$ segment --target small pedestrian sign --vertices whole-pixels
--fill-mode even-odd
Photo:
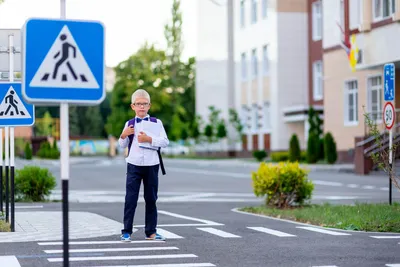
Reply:
[[[384,67],[384,101],[393,101],[395,98],[395,67],[393,63],[389,63],[391,64],[385,64]]]
[[[29,126],[33,125],[35,120],[34,109],[34,105],[25,102],[22,96],[21,87],[21,83],[0,83],[0,95],[1,99],[0,106],[0,126],[11,126],[9,127],[18,126]]]
[[[104,60],[104,28],[102,24],[98,22],[40,19],[30,19],[25,24],[23,30],[23,84],[22,91],[25,98],[30,102],[56,102],[77,103],[98,104],[105,98],[104,76],[105,67]]]

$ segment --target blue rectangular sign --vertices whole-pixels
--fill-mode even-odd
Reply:
[[[93,21],[61,20],[51,19],[28,19],[23,28],[22,76],[22,92],[25,99],[30,102],[58,103],[97,104],[101,103],[105,97],[105,61],[104,57],[105,51],[105,38],[104,27],[102,23]]]
[[[0,83],[0,95],[1,99],[0,106],[0,126],[8,126],[12,127],[17,126],[30,126],[34,124],[35,120],[35,110],[34,105],[25,102],[22,96],[21,87],[21,83]]]
[[[389,63],[391,64],[385,64],[384,67],[384,101],[394,101],[395,97],[395,67],[393,63]]]

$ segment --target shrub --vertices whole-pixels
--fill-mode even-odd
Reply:
[[[309,136],[307,146],[307,162],[310,163],[315,163],[318,161],[319,145],[319,139],[315,134],[311,133]]]
[[[32,159],[32,149],[30,143],[26,142],[28,143],[25,144],[24,153],[25,158],[29,160]]]
[[[271,158],[273,162],[278,162],[287,161],[289,158],[289,153],[284,151],[282,152],[275,152],[271,153]]]
[[[324,141],[325,160],[329,163],[331,164],[335,163],[337,159],[337,155],[336,144],[332,135],[329,131],[325,136]]]
[[[289,149],[289,161],[293,162],[302,160],[301,159],[301,153],[300,146],[298,138],[296,134],[293,134],[290,140]]]
[[[42,142],[39,149],[37,153],[37,156],[41,158],[52,159],[58,159],[60,155],[60,153],[58,150],[57,146],[56,141],[54,141],[53,146],[47,141],[43,142]]]
[[[297,162],[293,163],[288,162],[284,163],[283,162],[276,165],[261,163],[258,171],[252,173],[253,190],[256,196],[266,196],[266,204],[281,208],[285,208],[291,206],[295,203],[302,205],[307,200],[311,199],[312,192],[314,188],[313,184],[307,177],[308,171],[300,167]]]
[[[50,171],[46,168],[41,168],[37,166],[25,166],[24,168],[16,170],[15,179],[15,195],[19,197],[24,200],[39,201],[44,201],[45,197],[50,195],[52,189],[54,189],[56,185],[56,180]]]
[[[267,157],[267,154],[265,150],[255,150],[257,151],[253,151],[253,157],[257,159],[260,162],[265,158]]]

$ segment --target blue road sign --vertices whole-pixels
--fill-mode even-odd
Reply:
[[[102,23],[93,21],[61,20],[45,19],[28,19],[23,27],[22,80],[22,92],[27,101],[32,102],[70,103],[95,104],[102,102],[105,96],[105,61],[104,57],[105,51],[105,38],[104,27]]]
[[[22,96],[21,87],[21,83],[0,83],[0,95],[1,99],[0,106],[0,126],[8,126],[12,127],[17,126],[30,126],[34,124],[35,120],[34,105],[25,102]]]
[[[384,101],[393,101],[395,98],[395,67],[393,63],[389,63],[391,64],[385,64],[384,67]]]

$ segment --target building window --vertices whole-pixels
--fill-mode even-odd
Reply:
[[[323,98],[323,78],[322,61],[317,61],[313,63],[313,97],[315,101],[322,100]]]
[[[253,104],[252,109],[252,129],[253,131],[257,131],[258,129],[258,106],[257,104]]]
[[[392,15],[395,11],[395,0],[373,0],[373,15],[374,21],[381,20],[386,18]]]
[[[270,103],[268,102],[264,102],[263,109],[263,120],[264,124],[263,122],[264,129],[270,129],[271,126],[270,121]]]
[[[268,47],[269,46],[265,45],[263,47],[263,72],[264,76],[267,75],[268,75],[269,70],[269,66],[268,51]]]
[[[345,113],[344,111],[345,117],[345,124],[357,124],[358,122],[358,82],[355,80],[351,81],[349,81],[345,83]]]
[[[262,17],[265,18],[267,17],[268,5],[268,0],[262,0]]]
[[[246,53],[242,53],[241,56],[241,72],[242,80],[246,80],[247,78],[247,64]]]
[[[251,5],[252,9],[251,7],[251,19],[252,23],[256,23],[257,21],[257,1],[259,0],[252,0]]]
[[[314,41],[321,40],[322,38],[322,5],[321,1],[317,1],[312,4],[312,29],[313,39]]]
[[[252,52],[252,77],[255,78],[257,77],[258,73],[258,66],[257,53],[257,49],[253,49]]]
[[[241,117],[241,124],[243,125],[243,129],[244,133],[247,133],[247,131],[249,127],[248,123],[249,119],[248,116],[248,109],[246,105],[242,105],[241,110],[240,119]]]
[[[245,25],[245,1],[243,0],[241,0],[240,5],[240,23],[241,27],[244,27]]]
[[[350,16],[349,14],[350,25],[350,29],[358,29],[361,23],[361,15],[363,10],[362,1],[364,0],[355,0],[353,1],[349,1],[349,8]]]
[[[377,77],[372,77],[368,79],[368,102],[369,112],[372,120],[377,121],[381,121],[382,119],[382,109],[383,111],[382,102],[382,77],[380,76],[375,76]]]

